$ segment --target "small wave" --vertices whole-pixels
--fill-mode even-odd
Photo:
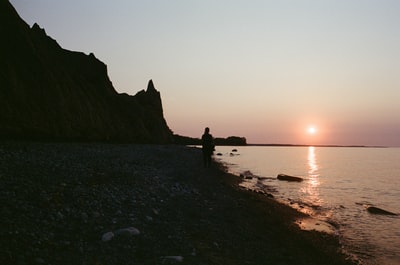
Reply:
[[[311,231],[312,230],[329,234],[336,234],[338,233],[338,229],[330,223],[322,220],[320,220],[313,218],[303,218],[295,221],[296,224],[303,230]]]

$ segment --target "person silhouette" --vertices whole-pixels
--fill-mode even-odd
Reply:
[[[206,127],[203,135],[202,136],[202,145],[203,159],[204,167],[208,168],[211,164],[211,157],[213,153],[214,149],[214,141],[212,136],[210,133],[210,129],[207,127]]]

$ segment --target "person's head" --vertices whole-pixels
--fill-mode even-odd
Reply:
[[[205,133],[208,134],[210,130],[209,127],[206,127],[205,129]]]

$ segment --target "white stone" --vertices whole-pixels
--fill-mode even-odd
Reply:
[[[114,232],[115,235],[130,236],[139,235],[140,233],[140,232],[137,228],[133,227],[127,227],[129,228],[125,228],[119,229],[115,231]]]
[[[153,221],[153,218],[150,216],[146,216],[147,221]]]
[[[106,232],[108,233],[104,233],[102,236],[102,241],[105,242],[109,241],[114,237],[114,233],[112,232]]]
[[[165,256],[163,257],[164,259],[173,260],[177,262],[183,262],[184,258],[181,256]]]

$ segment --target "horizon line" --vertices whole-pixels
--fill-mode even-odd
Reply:
[[[315,145],[309,144],[280,144],[272,143],[266,144],[252,143],[248,143],[245,145],[250,146],[280,146],[285,147],[283,146],[300,147],[345,147],[364,148],[389,148],[389,146],[382,146],[376,145],[378,146],[360,145],[344,145],[324,144],[319,144]]]

